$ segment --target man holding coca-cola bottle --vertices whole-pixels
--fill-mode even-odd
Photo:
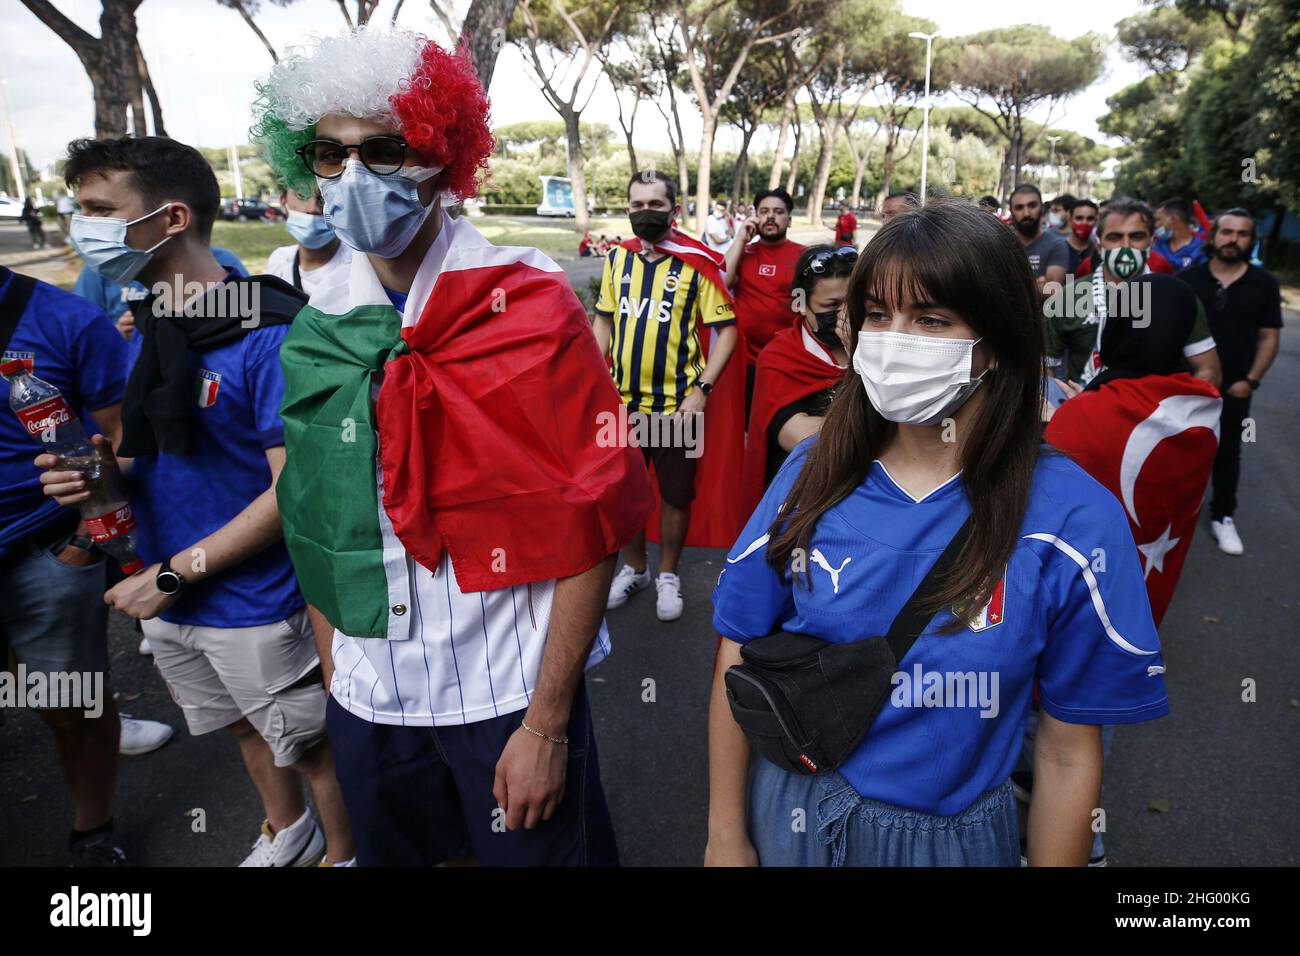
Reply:
[[[106,472],[124,472],[141,557],[147,566],[114,586],[103,599],[119,611],[140,621],[158,668],[194,735],[225,729],[232,734],[266,813],[260,834],[242,865],[271,867],[349,864],[355,855],[324,727],[324,691],[308,616],[282,538],[274,486],[284,461],[279,346],[306,297],[288,284],[271,276],[241,277],[216,263],[209,244],[220,195],[212,168],[194,148],[163,137],[73,141],[64,171],[85,215],[73,217],[69,238],[89,267],[117,282],[139,279],[150,293],[133,307],[136,330],[122,364],[132,368],[122,395],[122,438],[115,452],[99,441]],[[44,455],[46,493],[65,505],[82,504],[89,489],[83,477]],[[310,787],[320,818],[319,826],[305,798],[303,782]]]
[[[45,438],[66,432],[73,424],[90,432],[97,428],[115,442],[119,435],[126,346],[104,313],[75,295],[0,267],[0,367],[6,374],[0,385],[0,408],[10,405],[9,378],[39,382],[58,398],[24,421],[6,410],[0,413],[0,669],[28,678],[17,682],[24,703],[37,711],[52,731],[75,810],[69,845],[77,864],[119,866],[127,862],[113,825],[111,806],[119,746],[124,753],[142,753],[160,746],[172,733],[165,724],[119,718],[107,680],[107,615],[103,597],[108,582],[104,555],[91,545],[94,533],[87,523],[43,495],[39,472],[32,463]],[[68,694],[36,695],[34,678],[50,688],[65,688]],[[103,515],[91,514],[91,525]]]

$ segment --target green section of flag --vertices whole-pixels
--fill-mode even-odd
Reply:
[[[371,380],[389,359],[407,350],[400,334],[402,317],[389,305],[359,306],[344,315],[328,315],[308,306],[298,314],[279,351],[286,386],[280,413],[285,425],[286,462],[277,484],[277,500],[286,542],[304,597],[345,634],[358,637],[386,637],[389,613],[375,469],[377,443],[371,403]]]

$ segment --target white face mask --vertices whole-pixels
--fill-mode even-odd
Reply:
[[[971,378],[973,348],[979,340],[949,339],[885,331],[860,333],[853,358],[853,367],[862,379],[871,403],[884,418],[895,423],[913,425],[936,425],[958,409],[978,387],[984,377]]]

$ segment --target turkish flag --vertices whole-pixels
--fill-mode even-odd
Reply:
[[[1169,604],[1191,541],[1217,450],[1222,401],[1215,387],[1184,372],[1176,375],[1115,379],[1062,403],[1046,427],[1045,440],[1068,455],[1122,501],[1140,556],[1154,619],[1158,626]]]

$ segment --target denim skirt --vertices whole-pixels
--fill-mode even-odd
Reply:
[[[788,773],[755,754],[749,789],[748,822],[750,836],[762,866],[1019,866],[1019,836],[1015,802],[1009,780],[981,794],[966,810],[951,816],[936,816],[862,797],[840,773],[811,776]]]

